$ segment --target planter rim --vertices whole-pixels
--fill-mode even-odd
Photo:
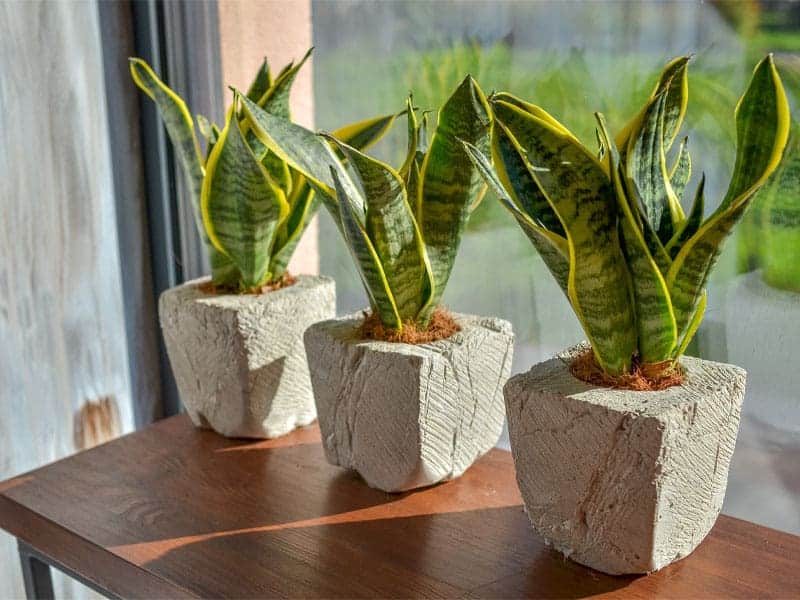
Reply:
[[[265,293],[257,294],[210,294],[199,289],[199,285],[210,281],[210,276],[205,276],[190,280],[164,291],[162,295],[168,292],[179,292],[192,300],[212,302],[219,305],[225,306],[229,304],[231,308],[239,308],[243,306],[269,303],[300,291],[314,288],[321,284],[333,282],[332,278],[321,275],[309,275],[303,274],[295,276],[297,281],[290,286],[285,287]]]
[[[403,342],[391,342],[380,340],[373,340],[356,337],[355,332],[364,320],[364,312],[368,309],[364,309],[357,312],[318,322],[310,326],[309,330],[320,329],[324,330],[340,342],[355,346],[367,346],[373,351],[408,354],[428,354],[432,351],[445,352],[448,347],[462,344],[469,331],[479,328],[487,329],[499,333],[513,335],[512,325],[509,321],[496,317],[488,317],[454,312],[450,313],[456,322],[462,329],[450,336],[436,341],[417,344],[411,344]]]
[[[505,387],[533,389],[538,391],[573,397],[580,400],[645,417],[657,417],[682,407],[688,395],[694,395],[701,399],[722,389],[726,384],[709,376],[709,366],[712,372],[725,372],[732,375],[739,374],[746,375],[744,369],[734,365],[687,356],[681,357],[680,362],[686,377],[682,384],[661,390],[649,391],[626,390],[600,386],[577,379],[566,368],[574,356],[590,348],[589,342],[581,342],[559,353],[555,357],[537,364],[528,371],[511,378]]]

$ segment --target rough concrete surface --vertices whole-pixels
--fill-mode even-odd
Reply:
[[[640,392],[602,388],[576,380],[568,371],[568,361],[574,349],[510,379],[504,388],[511,445],[520,489],[533,528],[563,554],[577,562],[611,574],[653,572],[691,553],[711,529],[720,511],[737,434],[747,374],[739,367],[687,357],[680,359],[687,375],[683,385],[656,392]]]
[[[294,285],[262,295],[210,295],[198,290],[199,279],[165,291],[159,300],[159,316],[171,365],[182,401],[196,426],[209,427],[227,437],[274,438],[314,421],[316,415],[302,335],[310,324],[335,316],[335,282],[325,277],[300,275]]]
[[[306,330],[305,341],[326,456],[329,463],[357,471],[371,487],[394,492],[425,486],[460,476],[472,463],[495,445],[503,428],[504,414],[502,389],[509,375],[513,351],[512,326],[504,320],[455,314],[462,330],[447,339],[420,345],[359,340],[356,333],[363,317],[353,316],[318,323]]]

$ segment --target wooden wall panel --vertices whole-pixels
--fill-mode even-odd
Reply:
[[[133,428],[117,236],[97,4],[93,1],[0,3],[0,113],[4,116],[0,134],[0,372],[0,480],[76,451],[76,443],[92,443]],[[15,548],[9,536],[0,537],[0,597],[18,597],[23,594]],[[56,597],[73,597],[84,593],[59,577],[56,581]],[[106,401],[87,407],[89,401],[102,399]]]

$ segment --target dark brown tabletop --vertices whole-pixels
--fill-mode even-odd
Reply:
[[[209,431],[195,430],[185,416],[179,416],[0,484],[0,526],[51,562],[111,595],[126,597],[524,597],[573,598],[596,595],[630,598],[800,597],[800,538],[722,515],[706,540],[691,556],[649,577],[610,577],[563,559],[534,534],[523,511],[510,453],[494,449],[457,480],[407,494],[389,494],[370,489],[357,476],[326,464],[315,426],[276,440],[261,442],[228,440]]]

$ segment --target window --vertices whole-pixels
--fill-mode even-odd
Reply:
[[[757,59],[774,50],[793,106],[797,109],[800,91],[800,5],[787,2],[738,1],[702,3],[668,2],[459,2],[455,1],[335,2],[313,1],[314,81],[317,128],[330,130],[359,118],[400,110],[407,92],[413,88],[415,104],[424,109],[437,109],[466,72],[474,75],[486,92],[505,89],[545,107],[589,145],[594,146],[594,110],[603,111],[613,128],[621,127],[647,97],[663,64],[673,56],[695,52],[690,69],[690,104],[684,128],[694,160],[694,172],[683,202],[689,207],[702,170],[706,175],[707,215],[724,195],[734,156],[734,106]],[[789,168],[799,152],[796,139],[784,163],[786,167],[762,193],[735,237],[728,242],[709,286],[709,310],[689,353],[742,366],[748,370],[748,391],[724,509],[725,513],[800,534],[800,368],[800,214],[797,167]],[[515,222],[489,194],[472,217],[444,301],[457,311],[500,316],[513,322],[517,338],[514,369],[520,371],[583,338],[581,329],[556,284]],[[367,301],[349,255],[333,223],[322,210],[319,242],[321,271],[336,278],[340,313],[364,309]],[[397,166],[405,150],[403,124],[373,152]]]

